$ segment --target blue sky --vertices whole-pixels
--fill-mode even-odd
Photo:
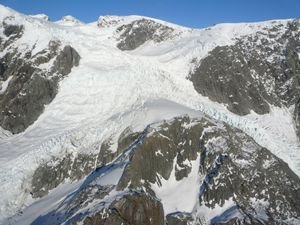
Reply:
[[[48,15],[51,20],[57,20],[64,15],[70,14],[85,22],[96,21],[100,15],[143,15],[157,18],[182,25],[197,28],[204,27],[218,23],[229,22],[246,22],[259,21],[273,19],[300,18],[300,0],[151,0],[61,0],[0,0],[0,4],[6,5],[16,10],[26,14],[31,14],[44,13]]]

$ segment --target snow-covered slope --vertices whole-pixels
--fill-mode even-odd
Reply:
[[[37,14],[33,15],[30,15],[31,17],[39,19],[46,21],[49,21],[49,16],[45,14]]]
[[[61,20],[54,22],[60,25],[66,26],[70,26],[83,25],[84,23],[74,17],[70,15],[69,15],[62,17]]]
[[[34,172],[41,164],[49,161],[54,157],[63,157],[68,154],[98,154],[102,143],[111,137],[111,152],[117,152],[118,138],[123,130],[129,126],[133,132],[140,132],[149,124],[191,112],[195,115],[201,112],[215,119],[226,122],[231,126],[238,128],[250,136],[260,145],[266,148],[289,164],[290,168],[299,176],[300,172],[300,148],[294,125],[292,108],[271,106],[270,114],[260,115],[253,112],[245,116],[240,116],[228,111],[225,105],[214,102],[202,96],[195,90],[191,81],[187,78],[194,65],[194,60],[199,61],[217,46],[233,45],[238,38],[268,29],[280,24],[285,30],[289,20],[269,21],[260,23],[222,24],[200,30],[186,28],[150,18],[135,16],[121,17],[111,16],[101,17],[99,22],[84,24],[69,16],[58,22],[52,23],[36,17],[26,16],[0,5],[0,21],[24,26],[24,31],[21,37],[0,53],[0,58],[14,48],[23,53],[17,57],[23,57],[26,51],[30,50],[33,55],[48,47],[49,41],[59,41],[62,46],[69,45],[77,51],[81,58],[79,66],[74,68],[60,83],[57,95],[35,122],[23,132],[15,135],[5,135],[9,133],[0,131],[0,184],[5,195],[0,197],[0,222],[9,217],[35,201],[31,196],[31,182]],[[142,21],[143,29],[151,27],[150,32],[132,51],[121,51],[118,47],[118,43],[127,41],[125,35],[137,32],[135,27],[141,24],[134,21]],[[5,93],[5,86],[10,82],[9,78],[2,83],[0,94]],[[0,25],[0,40],[8,39],[3,33],[4,27]],[[40,68],[49,69],[50,64],[41,64]],[[164,39],[156,39],[162,33]],[[164,189],[158,195],[164,195]],[[187,206],[188,210],[193,206]]]

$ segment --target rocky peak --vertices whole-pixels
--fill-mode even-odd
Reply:
[[[0,104],[1,108],[0,117],[0,125],[5,129],[13,133],[19,133],[23,131],[36,120],[43,111],[45,105],[50,103],[57,93],[58,83],[65,75],[69,74],[74,66],[78,66],[80,57],[76,50],[69,45],[63,46],[61,42],[57,40],[50,40],[47,47],[34,54],[33,52],[34,46],[25,50],[17,48],[20,46],[15,46],[16,41],[20,40],[24,36],[25,26],[16,22],[13,17],[6,17],[2,22],[4,40],[0,44],[0,48],[4,54],[0,58]]]
[[[115,26],[117,26],[125,20],[125,17],[116,16],[110,15],[106,15],[108,16],[100,16],[97,22],[97,26],[101,28],[117,27]]]
[[[181,33],[178,31],[171,25],[165,22],[150,18],[146,17],[138,16],[100,16],[96,25],[101,28],[110,28],[115,29],[115,36],[117,40],[117,47],[121,50],[133,50],[144,44],[145,42],[150,41],[157,43],[173,38]]]
[[[193,83],[196,90],[203,95],[208,97],[214,101],[226,104],[227,108],[231,111],[240,115],[248,114],[252,110],[259,114],[264,114],[270,111],[269,105],[281,106],[285,106],[289,107],[297,101],[299,95],[298,91],[299,77],[300,72],[299,49],[300,43],[299,38],[300,34],[299,29],[299,20],[291,20],[286,25],[282,23],[270,23],[274,26],[264,27],[260,31],[256,31],[252,34],[243,36],[237,39],[235,44],[227,46],[219,46],[215,48],[204,58],[200,60],[199,64],[195,70],[191,72],[190,78]]]
[[[118,43],[117,46],[120,50],[133,50],[139,47],[148,41],[152,41],[156,43],[162,42],[162,41],[174,38],[181,33],[175,30],[174,28],[170,26],[148,18],[141,18],[128,23],[126,23],[120,26],[116,29]]]

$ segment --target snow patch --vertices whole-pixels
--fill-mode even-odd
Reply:
[[[237,206],[233,199],[234,198],[229,198],[229,199],[225,201],[223,205],[215,204],[215,207],[213,208],[208,207],[204,205],[197,206],[196,210],[197,212],[197,217],[200,218],[206,222],[206,224],[217,223],[225,223],[229,221],[227,220],[235,217],[238,218],[242,218],[237,208]]]
[[[175,176],[176,158],[174,160],[173,169],[168,180],[165,180],[160,174],[156,175],[159,177],[161,185],[157,183],[151,185],[151,187],[154,191],[159,199],[161,199],[164,209],[166,215],[170,213],[179,211],[184,212],[192,212],[193,209],[197,201],[199,192],[200,179],[200,175],[198,170],[200,162],[200,154],[195,161],[191,161],[192,170],[188,176],[182,179],[177,181]]]
[[[4,94],[8,87],[10,80],[14,77],[12,76],[11,76],[4,81],[0,81],[0,95]]]

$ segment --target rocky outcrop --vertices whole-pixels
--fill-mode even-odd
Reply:
[[[233,221],[238,221],[242,224],[287,224],[282,221],[292,218],[299,218],[300,206],[296,201],[300,194],[300,180],[290,169],[286,163],[276,157],[267,150],[259,146],[249,137],[238,130],[231,128],[225,124],[223,128],[215,126],[213,122],[205,119],[193,120],[186,118],[179,118],[170,123],[164,123],[147,138],[133,156],[131,162],[126,168],[119,182],[118,187],[120,191],[126,187],[135,189],[145,187],[151,194],[151,183],[162,184],[161,179],[168,180],[172,171],[175,170],[175,178],[179,181],[189,176],[191,169],[191,161],[197,160],[197,155],[200,155],[200,162],[199,175],[202,181],[199,185],[199,197],[198,214],[199,218],[205,217],[205,209],[213,209],[218,206],[224,206],[228,201],[232,201],[233,207],[223,214],[208,220],[216,224],[229,224]],[[237,218],[229,215],[240,215]]]
[[[123,196],[119,199],[113,202],[109,208],[106,212],[108,212],[105,216],[101,215],[101,212],[91,217],[86,218],[83,223],[84,225],[103,224],[112,225],[121,223],[131,225],[138,225],[142,224],[147,225],[164,225],[164,213],[162,205],[158,200],[144,193],[135,192],[135,193]]]
[[[47,79],[39,74],[35,74],[34,69],[29,66],[24,65],[20,67],[18,72],[25,75],[17,76],[13,77],[9,84],[8,88],[6,92],[3,96],[0,96],[0,101],[1,109],[3,109],[0,114],[0,123],[3,128],[12,132],[13,133],[18,133],[23,131],[37,119],[44,109],[45,105],[51,102],[51,101],[55,96],[57,91],[56,86],[58,81],[54,79]],[[26,77],[27,74],[31,77]]]
[[[66,181],[79,181],[74,185],[81,185],[71,192],[48,213],[37,218],[32,224],[156,224],[180,225],[203,224],[285,224],[294,219],[297,223],[300,216],[300,180],[283,161],[276,157],[268,150],[256,144],[254,140],[239,130],[233,128],[226,124],[213,120],[201,114],[198,118],[180,117],[150,125],[141,133],[132,133],[128,128],[119,136],[117,149],[115,149],[117,137],[113,136],[103,141],[102,135],[94,145],[77,147],[70,136],[70,148],[65,151],[61,157],[54,157],[48,162],[41,164],[33,174],[30,188],[24,181],[24,188],[35,198],[45,197],[50,191]],[[190,78],[197,91],[215,101],[226,104],[229,110],[240,115],[246,115],[252,110],[260,114],[268,113],[271,105],[290,107],[295,104],[295,120],[300,127],[299,78],[299,24],[295,21],[288,23],[287,28],[275,23],[274,27],[239,39],[234,45],[214,48],[208,56],[198,63]],[[3,34],[0,38],[0,47],[5,53],[0,60],[0,125],[14,133],[22,132],[35,121],[44,109],[44,105],[50,103],[56,95],[59,81],[69,74],[74,66],[79,66],[80,55],[70,46],[64,46],[58,41],[50,41],[47,48],[38,52],[30,50],[24,53],[10,44],[22,37],[25,28],[21,25],[3,23]],[[118,48],[122,50],[134,50],[148,41],[159,42],[172,38],[176,35],[174,28],[150,19],[141,19],[119,27],[114,35],[118,35]],[[161,194],[160,190],[176,183],[197,189],[190,210],[178,209],[182,206],[168,207],[167,191]],[[117,26],[125,21],[114,18],[97,25],[100,27]],[[190,195],[188,190],[172,198],[181,198]],[[169,209],[166,216],[164,213],[164,207]],[[78,152],[72,153],[72,145]],[[193,179],[193,187],[188,186]],[[26,175],[32,176],[29,171]]]
[[[49,163],[40,165],[35,171],[32,179],[31,190],[32,197],[36,198],[41,197],[47,194],[51,190],[56,187],[67,179],[76,180],[80,179],[92,171],[95,167],[95,162],[98,156],[94,155],[79,154],[75,156],[68,154],[63,159],[53,158]]]
[[[148,19],[141,19],[131,22],[133,23],[123,25],[117,28],[117,32],[119,36],[118,41],[117,47],[121,50],[133,50],[137,48],[143,44],[148,41],[160,42],[167,39],[174,37],[174,29],[170,27]]]
[[[100,209],[90,215],[79,214],[72,218],[72,213],[79,208],[74,205],[69,205],[68,211],[65,211],[64,214],[59,214],[59,212],[52,212],[47,215],[40,217],[33,222],[32,225],[45,224],[58,225],[64,222],[67,224],[76,224],[80,223],[86,225],[94,225],[98,224],[105,225],[142,225],[140,224],[149,225],[165,225],[165,223],[163,207],[159,200],[145,193],[137,191],[131,192],[131,191],[125,193],[121,195],[113,201],[105,205],[105,207],[100,207]],[[82,201],[77,203],[77,206],[82,204],[79,203],[85,202],[86,199],[82,198]],[[89,198],[92,196],[87,196],[85,197]]]
[[[120,135],[118,139],[118,146],[116,151],[113,151],[109,148],[114,144],[111,139],[107,139],[100,144],[96,144],[89,148],[97,149],[101,148],[98,154],[67,154],[62,158],[54,157],[46,163],[40,165],[35,171],[32,178],[31,185],[31,194],[33,198],[43,197],[43,196],[47,195],[49,191],[53,189],[67,180],[75,181],[81,179],[90,173],[97,168],[109,163],[115,159],[119,155],[133,142],[139,137],[139,133],[134,133],[127,127]]]
[[[177,165],[175,172],[176,179],[180,180],[181,179],[188,176],[191,170],[191,166],[185,163],[186,160],[191,161],[196,160],[200,142],[199,137],[201,137],[201,132],[203,131],[203,127],[199,124],[191,128],[192,129],[181,130],[181,126],[184,121],[189,121],[188,117],[182,120],[174,120],[171,126],[167,123],[163,124],[158,131],[155,132],[144,140],[143,144],[133,157],[130,164],[126,169],[118,185],[119,190],[128,186],[134,188],[145,186],[143,181],[147,181],[151,183],[159,182],[157,174],[160,174],[164,179],[168,179],[173,169],[173,162],[175,159]]]
[[[52,72],[60,74],[64,76],[70,73],[72,68],[79,65],[80,57],[76,50],[70,46],[68,45],[63,48],[63,49],[58,55],[55,60],[52,68]]]
[[[177,213],[168,214],[166,217],[166,225],[192,225],[194,220],[192,215],[189,213],[175,212]]]
[[[101,16],[98,18],[97,25],[100,28],[106,28],[118,26],[120,23],[124,21],[124,17],[108,15],[109,16]]]
[[[21,25],[16,25],[6,24],[4,21],[3,24],[4,30],[3,32],[6,37],[9,37],[14,36],[14,38],[19,37],[22,35],[23,30],[23,26]]]
[[[225,104],[229,110],[237,114],[242,115],[248,114],[252,110],[259,114],[264,114],[270,111],[269,104],[279,106],[283,105],[288,107],[294,104],[299,97],[299,89],[300,63],[298,54],[300,50],[300,44],[299,40],[300,32],[299,20],[289,21],[286,27],[275,22],[273,28],[266,28],[251,35],[245,36],[237,40],[235,44],[230,46],[217,47],[210,52],[208,56],[201,60],[195,70],[191,72],[190,78],[194,85],[196,91],[214,101]]]
[[[138,137],[125,130],[118,140],[124,142],[119,146],[126,146],[118,157],[112,162],[99,167],[84,180],[78,190],[72,193],[54,210],[46,215],[37,218],[33,224],[75,224],[79,223],[86,224],[163,224],[174,225],[209,224],[242,224],[246,225],[255,224],[288,224],[289,219],[296,219],[300,217],[300,206],[298,202],[300,195],[300,180],[290,169],[288,165],[265,149],[256,144],[254,140],[239,130],[232,128],[225,124],[214,121],[205,117],[194,119],[187,117],[181,117],[148,127]],[[193,179],[198,180],[198,197],[195,201],[194,209],[190,212],[177,211],[164,215],[163,205],[160,200],[167,204],[166,199],[159,199],[153,185],[160,186],[165,185],[172,175],[179,183],[191,176],[192,169],[197,170],[197,174]],[[214,209],[223,207],[215,213]],[[64,170],[58,167],[57,171]],[[108,179],[110,172],[112,177]],[[119,176],[118,180],[112,181]]]
[[[79,54],[70,46],[64,46],[62,50],[60,41],[50,41],[47,48],[33,55],[31,50],[24,52],[19,51],[17,48],[11,47],[16,40],[22,37],[24,30],[22,25],[7,24],[4,20],[3,24],[4,34],[8,38],[0,44],[0,50],[7,52],[0,60],[0,84],[6,82],[6,89],[0,91],[0,126],[5,129],[13,133],[19,133],[23,131],[35,121],[44,110],[44,106],[50,103],[56,95],[59,81],[65,76],[70,73],[73,66],[78,66],[80,58]],[[44,65],[50,63],[49,69],[41,69],[39,65]],[[49,61],[53,59],[53,65]]]

